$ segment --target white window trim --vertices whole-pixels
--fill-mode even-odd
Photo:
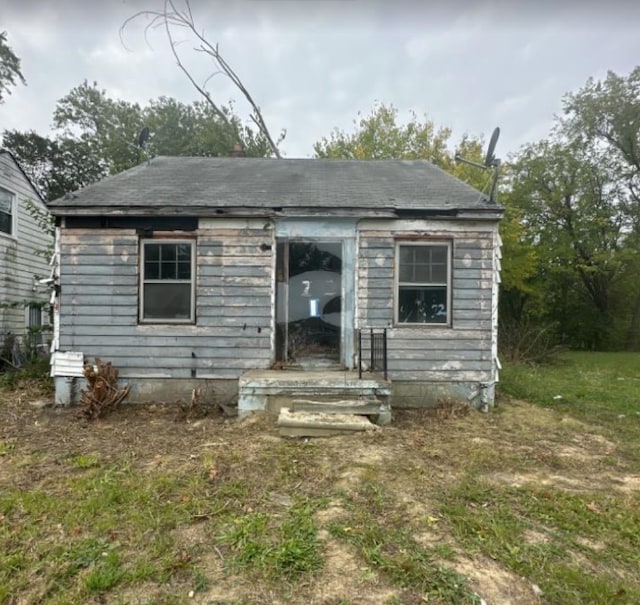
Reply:
[[[140,239],[139,286],[139,324],[196,324],[195,310],[196,306],[195,301],[196,285],[196,249],[197,243],[196,239],[176,239],[164,237],[165,238],[148,238]],[[164,244],[189,244],[191,248],[191,262],[190,317],[185,319],[159,318],[144,319],[144,292],[146,283],[160,283],[164,284],[177,283],[183,284],[187,280],[145,280],[144,270],[145,264],[145,243]]]
[[[452,270],[452,258],[453,242],[449,240],[429,239],[431,240],[408,240],[397,240],[395,243],[395,261],[394,288],[393,325],[396,327],[406,327],[415,328],[419,327],[440,328],[452,328],[452,291],[453,287]],[[423,285],[430,286],[445,285],[447,290],[447,296],[446,300],[447,308],[447,322],[399,322],[399,289],[402,284],[399,279],[400,271],[400,248],[404,246],[421,246],[426,247],[443,246],[447,247],[447,284],[410,284],[418,286]]]
[[[0,237],[3,237],[15,240],[19,239],[17,238],[18,223],[17,217],[18,211],[18,201],[16,193],[10,190],[3,186],[0,186],[0,190],[3,190],[11,196],[11,233],[7,233],[0,230]]]

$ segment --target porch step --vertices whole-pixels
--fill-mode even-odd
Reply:
[[[257,410],[263,410],[276,416],[282,408],[292,409],[296,411],[308,411],[346,413],[375,416],[384,424],[390,420],[391,394],[391,383],[373,374],[361,379],[356,372],[346,371],[312,371],[252,370],[243,374],[238,381],[239,401],[238,410],[241,417]]]
[[[341,414],[376,415],[388,411],[388,405],[376,399],[364,399],[352,400],[354,399],[332,401],[322,400],[293,399],[289,408],[293,412],[309,412],[333,414]]]
[[[369,421],[366,417],[354,414],[326,412],[294,411],[288,408],[281,408],[277,422],[281,436],[298,437],[314,437],[344,435],[356,432],[374,431],[379,428]]]

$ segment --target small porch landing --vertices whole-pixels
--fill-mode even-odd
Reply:
[[[329,370],[301,371],[271,370],[252,370],[242,375],[239,380],[238,415],[242,417],[256,411],[262,411],[279,416],[280,433],[284,435],[301,436],[319,436],[325,434],[335,434],[335,421],[341,420],[342,430],[364,430],[356,427],[369,420],[381,425],[390,423],[391,383],[374,373],[360,379],[357,372]],[[308,418],[315,418],[317,423],[326,427],[333,426],[334,432],[325,431],[320,427],[308,422]],[[293,422],[296,431],[287,430]],[[344,422],[345,416],[354,422]]]

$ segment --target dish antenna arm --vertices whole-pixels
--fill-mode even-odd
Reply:
[[[496,190],[500,164],[500,160],[496,158],[494,152],[500,133],[499,127],[496,127],[493,132],[488,146],[485,158],[484,163],[477,162],[463,158],[459,153],[454,156],[455,161],[470,165],[483,170],[493,169],[493,173],[492,178],[489,196],[489,202],[495,202],[494,198]]]

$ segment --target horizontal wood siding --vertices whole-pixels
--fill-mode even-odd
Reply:
[[[262,230],[263,220],[255,228],[249,223],[231,228],[224,220],[218,222],[209,220],[206,228],[196,231],[196,324],[138,324],[139,284],[139,239],[134,230],[105,230],[63,229],[61,239],[61,349],[82,351],[88,359],[99,357],[113,362],[124,378],[146,377],[169,378],[237,378],[245,369],[270,367],[271,361],[272,249],[271,232]]]
[[[474,221],[443,222],[439,221],[383,221],[365,220],[359,224],[359,247],[357,272],[358,288],[358,323],[360,328],[387,328],[389,374],[393,381],[460,382],[490,381],[492,366],[492,293],[494,277],[494,240],[497,224]],[[445,240],[452,242],[452,327],[422,326],[394,326],[395,276],[395,250],[397,240],[412,242]]]
[[[26,201],[31,200],[44,210],[44,206],[19,168],[9,154],[4,153],[0,155],[0,187],[14,194],[17,218],[16,231],[10,236],[0,232],[0,304],[19,303],[17,308],[0,308],[0,343],[7,332],[17,335],[25,334],[26,320],[24,305],[29,302],[47,303],[51,294],[46,287],[37,287],[34,291],[34,278],[48,277],[50,270],[47,249],[53,245],[53,237],[43,231],[27,210]],[[43,323],[47,323],[48,314],[45,309],[42,315]]]

